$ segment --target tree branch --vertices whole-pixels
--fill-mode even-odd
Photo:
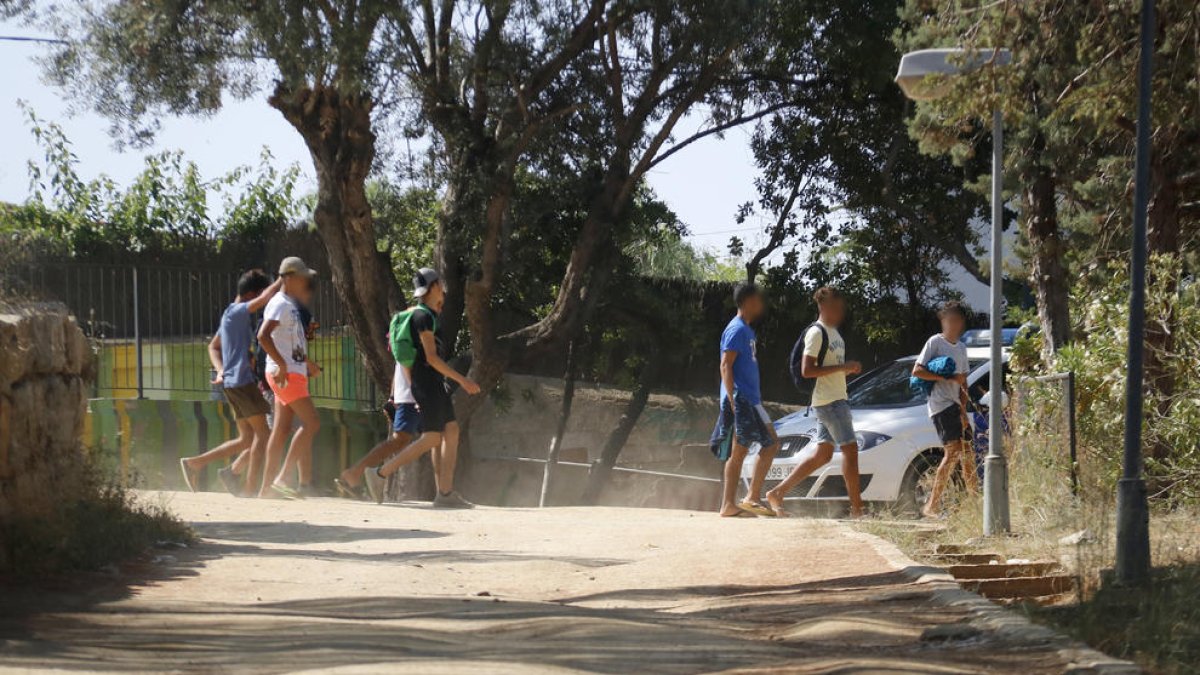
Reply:
[[[776,112],[794,105],[794,101],[790,101],[774,104],[752,114],[740,116],[710,128],[699,131],[661,153],[651,162],[648,168],[653,168],[671,156],[693,143],[702,139],[760,119]]]

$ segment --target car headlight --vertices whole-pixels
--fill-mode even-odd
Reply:
[[[856,432],[856,438],[860,451],[866,451],[891,439],[893,437],[884,434],[868,431]]]

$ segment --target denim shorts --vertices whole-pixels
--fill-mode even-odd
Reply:
[[[724,461],[730,456],[733,442],[748,448],[756,443],[761,447],[769,446],[774,440],[774,436],[770,428],[771,422],[768,414],[761,404],[752,404],[739,393],[735,393],[732,405],[728,398],[722,401],[721,410],[710,441],[710,449],[718,459]]]
[[[814,406],[818,424],[816,438],[817,443],[830,443],[839,447],[857,442],[849,402],[843,399],[821,406]]]
[[[397,433],[406,433],[414,437],[421,435],[421,415],[417,408],[416,404],[408,403],[403,403],[395,406],[395,411],[393,421],[393,431]]]

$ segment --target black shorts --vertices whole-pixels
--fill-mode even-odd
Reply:
[[[452,399],[444,384],[436,385],[432,383],[423,387],[413,386],[413,394],[420,412],[420,427],[422,432],[442,433],[448,424],[456,421]]]
[[[936,414],[931,418],[937,431],[940,440],[944,445],[964,440],[965,431],[963,424],[961,406],[956,403]]]

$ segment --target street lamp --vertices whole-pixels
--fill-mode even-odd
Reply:
[[[1135,162],[1135,186],[1132,225],[1130,304],[1128,331],[1126,386],[1126,408],[1122,478],[1118,481],[1115,573],[1117,582],[1128,584],[1143,583],[1149,579],[1151,567],[1148,506],[1146,485],[1142,473],[1141,437],[1143,421],[1143,375],[1148,202],[1151,119],[1151,91],[1152,61],[1156,28],[1154,0],[1143,0],[1141,15]]]
[[[955,75],[976,70],[989,65],[1002,66],[1011,63],[1011,53],[1007,48],[970,50],[962,49],[932,49],[910,52],[903,56],[895,80],[908,97],[915,100],[933,100],[946,94],[950,87],[948,80]],[[1003,136],[1001,112],[997,108],[992,115],[993,154],[992,160],[991,203],[992,208],[990,298],[991,302],[990,331],[991,337],[990,350],[991,391],[1003,391],[1002,330],[1002,269],[1003,255],[1002,232],[1002,174]],[[983,529],[986,536],[1010,531],[1007,465],[1002,446],[1003,420],[1002,406],[994,405],[989,408],[989,451],[985,460]]]

